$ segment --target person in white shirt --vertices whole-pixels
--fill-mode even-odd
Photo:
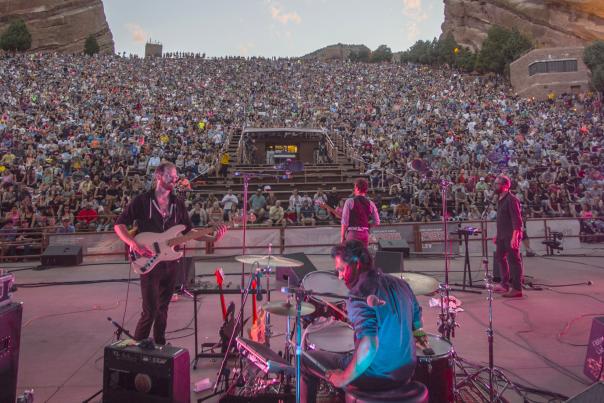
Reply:
[[[232,205],[238,205],[238,198],[233,194],[231,189],[228,189],[227,193],[223,198],[221,201],[221,204],[223,208],[223,218],[225,222],[228,221],[229,217],[229,211],[231,211]]]

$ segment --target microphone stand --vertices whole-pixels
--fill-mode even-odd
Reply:
[[[492,276],[489,272],[488,265],[488,258],[483,258],[483,262],[485,273],[485,287],[488,293],[487,300],[489,301],[488,308],[489,322],[486,330],[488,342],[489,361],[488,366],[480,368],[473,374],[468,376],[455,386],[457,390],[467,385],[482,386],[486,389],[479,378],[481,374],[486,372],[488,375],[488,384],[486,388],[489,391],[488,402],[491,403],[502,401],[502,395],[510,387],[516,391],[520,395],[521,395],[514,383],[497,367],[494,364],[493,311],[492,307],[493,295],[493,287]],[[504,382],[500,392],[496,394],[496,388],[500,382]]]

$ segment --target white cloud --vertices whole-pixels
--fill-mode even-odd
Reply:
[[[139,24],[133,23],[127,23],[126,26],[131,36],[131,38],[135,43],[142,44],[147,43],[145,42],[149,39],[149,35]]]
[[[403,0],[403,9],[402,13],[405,17],[411,18],[415,21],[419,22],[424,21],[428,18],[428,13],[424,10],[422,0]],[[428,8],[430,9],[433,7],[429,5]]]
[[[297,24],[301,24],[301,18],[299,14],[295,12],[284,12],[278,4],[274,4],[269,6],[269,10],[272,18],[273,19],[284,25],[288,24],[289,22],[293,22]]]
[[[422,1],[420,0],[403,0],[403,12],[406,14],[417,14],[421,13],[422,7]]]
[[[408,40],[412,42],[415,42],[419,34],[419,28],[416,22],[411,22],[406,28],[406,32]]]
[[[248,43],[244,43],[239,46],[239,51],[242,56],[248,56],[251,50],[252,50],[255,48],[255,44],[252,42],[246,42]]]

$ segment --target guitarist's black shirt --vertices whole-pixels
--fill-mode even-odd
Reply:
[[[116,221],[116,225],[121,224],[131,227],[136,220],[139,233],[144,232],[149,232],[162,233],[175,225],[182,224],[186,226],[184,233],[189,232],[192,227],[192,224],[183,200],[173,195],[170,196],[169,215],[164,218],[155,206],[156,202],[154,196],[154,190],[139,195],[133,199],[121,214]]]

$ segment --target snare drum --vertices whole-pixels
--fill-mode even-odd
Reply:
[[[413,379],[422,383],[426,386],[429,392],[429,400],[431,403],[442,402],[454,402],[453,390],[455,373],[454,368],[454,352],[452,344],[440,336],[430,334],[427,336],[430,346],[434,351],[434,355],[426,355],[419,349],[417,349],[417,365]]]
[[[338,321],[324,321],[319,320],[308,326],[305,332],[305,337],[304,344],[309,350],[323,351],[337,353],[349,353],[353,352],[355,348],[354,341],[354,332],[350,325],[344,322]]]

